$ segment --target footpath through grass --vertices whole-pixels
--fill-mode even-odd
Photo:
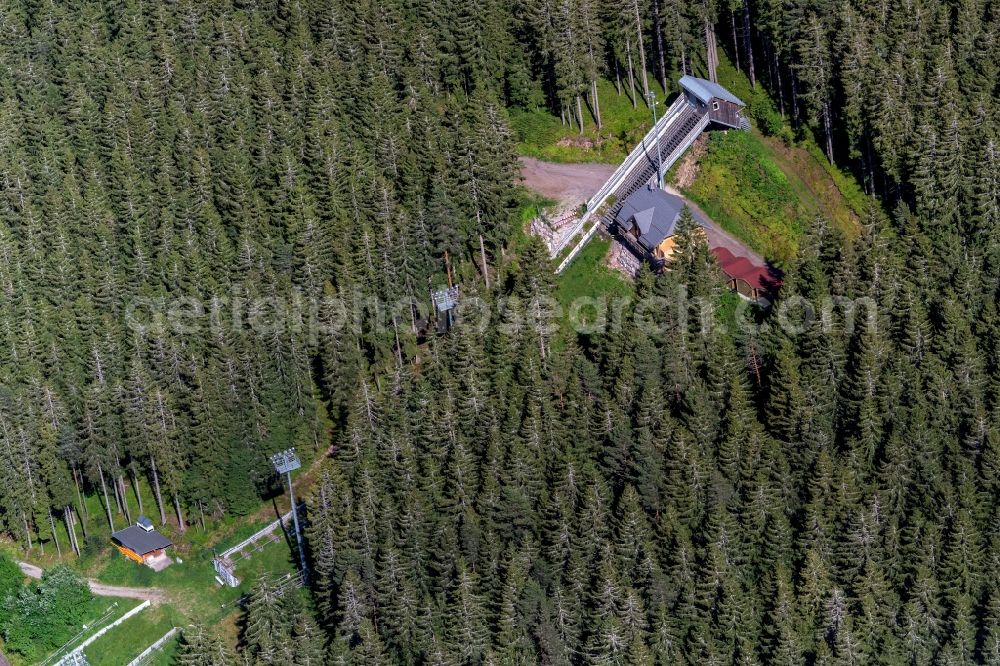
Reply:
[[[110,531],[101,496],[85,497],[91,515],[86,519],[87,537],[85,541],[78,525],[78,532],[84,552],[82,557],[58,559],[50,543],[43,556],[37,547],[28,553],[12,548],[12,555],[47,569],[61,562],[69,565],[83,575],[109,585],[140,588],[157,587],[165,592],[169,602],[145,610],[109,632],[87,648],[86,654],[91,664],[125,664],[175,626],[197,623],[215,625],[235,643],[240,597],[248,592],[262,573],[281,575],[297,571],[290,544],[281,530],[276,531],[277,542],[263,541],[260,551],[236,563],[236,573],[243,583],[237,588],[219,587],[211,563],[213,552],[221,552],[244,539],[274,520],[279,512],[288,511],[287,497],[277,497],[277,508],[269,501],[262,504],[258,512],[244,517],[227,517],[208,522],[206,531],[196,522],[181,534],[172,522],[159,529],[176,543],[169,553],[175,562],[160,573],[126,559],[110,545]],[[112,603],[119,602],[112,620],[141,602],[135,600],[95,596],[89,622],[97,619]],[[150,510],[152,494],[145,482],[139,481],[146,513]],[[127,497],[133,520],[139,515],[134,489],[130,486]],[[127,526],[125,516],[116,511],[113,515],[117,529]],[[157,656],[152,663],[167,663],[172,648]],[[10,654],[16,666],[37,661],[26,661]],[[298,481],[304,482],[308,471],[304,470]],[[94,632],[84,632],[81,641]]]
[[[292,550],[284,535],[278,530],[278,540],[262,542],[261,550],[236,563],[236,572],[242,583],[236,588],[218,586],[211,563],[212,553],[210,549],[197,551],[182,562],[176,562],[159,573],[112,553],[108,553],[106,560],[96,575],[97,579],[107,584],[132,587],[158,587],[167,593],[169,603],[147,609],[109,632],[86,650],[87,657],[93,666],[126,664],[161,637],[173,626],[183,627],[193,622],[215,627],[235,645],[236,637],[236,624],[240,611],[239,599],[250,591],[257,578],[264,573],[279,575],[296,572]],[[153,663],[168,659],[176,641],[172,641],[170,650],[154,659]]]
[[[258,576],[266,571],[281,574],[295,572],[295,567],[290,546],[282,532],[275,531],[277,542],[262,541],[260,552],[255,552],[248,558],[236,562],[236,573],[243,583],[237,588],[219,587],[212,566],[213,548],[197,548],[159,573],[146,567],[138,565],[112,551],[108,552],[94,576],[97,580],[112,585],[132,587],[158,587],[165,591],[171,603],[186,617],[203,622],[212,623],[232,610],[229,606],[251,587]],[[224,539],[224,544],[234,544],[243,538],[242,531]],[[215,546],[214,551],[221,552],[224,548]]]

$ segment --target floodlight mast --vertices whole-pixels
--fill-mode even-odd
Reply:
[[[271,462],[278,474],[285,474],[287,479],[294,526],[302,570],[303,578],[308,578],[308,572],[303,541],[300,528],[293,488],[291,472],[302,467],[293,447],[271,455]]]
[[[662,157],[660,147],[659,133],[656,136],[657,158],[657,169],[656,180],[657,188],[662,188],[661,174],[662,164]],[[653,129],[655,132],[657,120],[656,109],[658,103],[654,92],[651,88],[647,94],[647,99],[649,106],[652,111],[653,121]]]

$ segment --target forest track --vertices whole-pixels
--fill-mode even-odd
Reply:
[[[752,249],[743,241],[724,229],[716,222],[702,209],[673,186],[665,185],[663,189],[667,192],[681,198],[691,211],[696,220],[704,228],[709,247],[713,249],[719,247],[725,248],[736,257],[745,257],[753,265],[757,267],[764,267],[768,265],[764,257]]]
[[[105,584],[92,579],[86,579],[92,593],[98,596],[108,597],[129,598],[141,600],[147,600],[154,604],[162,603],[168,599],[166,594],[161,588],[142,588],[115,586]],[[27,576],[34,579],[40,579],[44,573],[43,569],[35,565],[20,561],[16,561],[23,573]]]

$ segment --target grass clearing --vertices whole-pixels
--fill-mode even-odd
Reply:
[[[600,332],[600,318],[602,314],[606,317],[615,309],[615,300],[632,297],[634,287],[621,275],[606,265],[605,260],[611,245],[611,240],[596,234],[563,273],[558,274],[554,294],[562,309],[560,320],[561,335],[556,336],[553,342],[553,349],[557,351],[564,349],[567,342],[574,337],[583,344],[590,335],[585,330],[586,325],[594,325],[595,331]],[[594,299],[586,302],[580,299]]]
[[[709,135],[708,148],[699,161],[694,181],[682,191],[721,226],[772,261],[782,265],[797,253],[799,239],[816,217],[825,217],[848,238],[854,238],[860,230],[856,208],[843,194],[822,164],[808,150],[787,146],[778,139],[763,136],[755,132],[715,132]],[[849,182],[848,177],[841,174],[841,178]]]
[[[128,560],[112,547],[103,496],[99,492],[82,498],[89,515],[83,515],[86,539],[79,524],[77,530],[83,549],[82,557],[74,558],[66,553],[59,559],[51,542],[45,544],[45,553],[37,545],[27,552],[12,543],[0,545],[16,559],[27,561],[46,569],[63,562],[87,577],[109,585],[140,588],[155,587],[165,591],[167,603],[144,611],[97,641],[85,651],[91,663],[114,664],[126,663],[159,638],[171,627],[197,623],[216,627],[235,645],[241,598],[250,591],[261,574],[277,576],[294,573],[298,570],[291,545],[294,538],[278,529],[275,541],[262,541],[258,550],[236,563],[236,574],[242,582],[237,588],[222,587],[217,583],[211,561],[214,554],[234,545],[273,521],[289,509],[287,493],[263,500],[255,512],[242,516],[206,517],[206,526],[202,527],[196,515],[187,515],[188,529],[182,533],[177,529],[175,516],[168,512],[168,525],[156,528],[176,543],[168,553],[175,562],[160,573]],[[126,498],[133,522],[141,512],[150,515],[156,523],[159,516],[149,483],[140,478],[138,484],[145,511],[139,512],[135,487],[127,486]],[[97,619],[112,603],[119,602],[111,620],[139,604],[137,599],[94,597],[92,618]],[[303,495],[315,468],[308,465],[296,478],[297,491]],[[156,655],[150,663],[168,665],[176,648],[175,640],[166,649]],[[122,529],[129,524],[110,496],[115,529]],[[542,206],[546,201],[532,200],[525,205]],[[27,663],[11,654],[16,666]],[[87,632],[78,639],[83,640],[94,632]],[[65,547],[69,538],[61,539]]]
[[[58,655],[64,655],[71,652],[97,632],[120,618],[142,602],[131,599],[114,599],[102,597],[95,597],[90,601],[91,606],[90,617],[84,625],[58,649]],[[46,654],[38,654],[27,660],[23,660],[15,653],[8,655],[13,665],[36,663],[51,655],[53,650]],[[116,630],[111,630],[94,643],[98,642]],[[90,646],[84,651],[89,653]]]
[[[830,163],[817,145],[813,142],[809,142],[803,147],[828,175],[857,217],[863,216],[866,210],[873,203],[873,198],[865,194],[861,186],[854,177],[837,166]]]
[[[558,276],[556,292],[556,297],[566,312],[574,302],[581,298],[592,298],[601,301],[630,296],[633,291],[632,285],[622,276],[603,263],[611,245],[611,241],[600,236],[595,236],[563,273]],[[578,314],[583,321],[590,322],[596,314],[589,308],[585,308]]]
[[[827,162],[811,135],[796,136],[762,85],[752,87],[747,77],[727,62],[723,53],[718,70],[720,83],[747,103],[747,114],[755,124],[753,133],[712,131],[708,150],[699,163],[696,179],[682,191],[725,229],[780,266],[797,252],[799,240],[816,216],[824,216],[849,239],[860,233],[859,219],[869,201],[852,175]],[[651,126],[651,112],[641,103],[634,110],[627,95],[619,96],[612,81],[599,82],[604,127],[599,134],[586,110],[583,135],[546,111],[511,111],[511,121],[518,139],[518,150],[523,154],[554,162],[620,162]],[[656,86],[657,95],[663,100],[663,90]],[[569,284],[580,282],[578,277],[569,279]],[[572,266],[584,264],[582,256]]]
[[[744,132],[720,133],[711,134],[707,151],[700,161],[697,176],[684,193],[727,231],[743,240],[767,257],[782,262],[794,256],[798,239],[808,224],[809,216],[801,198],[803,188],[793,182],[779,166],[759,136]]]
[[[150,607],[132,617],[100,638],[84,651],[91,666],[122,666],[136,657],[175,626],[183,626],[184,620],[176,609],[168,605]]]
[[[185,616],[210,623],[221,618],[234,610],[234,603],[243,593],[248,591],[258,576],[266,571],[281,574],[295,572],[292,550],[286,538],[279,530],[277,542],[265,542],[260,551],[236,563],[236,573],[242,582],[238,588],[221,587],[217,584],[211,562],[214,553],[208,549],[200,549],[181,562],[176,562],[161,572],[155,572],[146,567],[138,565],[120,556],[110,556],[96,575],[97,579],[108,584],[135,587],[158,587],[166,592],[170,600]]]
[[[242,583],[236,588],[218,586],[211,563],[211,550],[202,550],[180,563],[176,563],[159,573],[112,554],[97,574],[98,579],[109,584],[142,587],[155,586],[167,592],[170,603],[143,611],[92,645],[86,652],[92,664],[123,665],[163,635],[173,626],[184,626],[192,622],[215,626],[234,643],[236,638],[235,629],[240,610],[239,599],[250,591],[259,576],[265,573],[278,576],[297,571],[288,539],[278,531],[278,542],[266,542],[259,551],[236,563],[236,573]],[[167,664],[176,646],[172,646],[152,662]]]
[[[752,132],[710,132],[707,149],[698,162],[694,182],[681,190],[722,227],[779,266],[795,256],[800,238],[818,215],[826,218],[850,240],[860,232],[859,217],[867,203],[859,185],[851,176],[829,163],[809,136],[796,144],[790,128],[781,117],[763,86],[751,87],[749,80],[723,59],[719,68],[719,82],[747,104],[747,113],[755,124]]]
[[[510,121],[517,140],[517,150],[522,155],[553,162],[597,162],[615,164],[622,161],[652,125],[652,113],[640,96],[635,109],[623,85],[623,95],[618,95],[615,83],[602,79],[598,83],[598,94],[601,106],[602,126],[600,132],[588,107],[584,106],[584,130],[582,134],[574,121],[573,126],[565,125],[546,109],[527,111],[515,109],[510,111]],[[659,102],[657,112],[662,113],[666,108],[664,91],[651,75],[650,84]]]

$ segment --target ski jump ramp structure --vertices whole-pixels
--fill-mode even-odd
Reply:
[[[749,130],[750,126],[743,113],[744,103],[717,83],[690,76],[680,78],[681,93],[600,189],[587,202],[585,212],[570,231],[551,249],[550,258],[555,259],[564,253],[567,247],[572,248],[561,260],[555,272],[560,273],[571,263],[602,226],[609,227],[625,199],[634,192],[652,182],[659,183],[663,176],[712,122],[731,129]]]

